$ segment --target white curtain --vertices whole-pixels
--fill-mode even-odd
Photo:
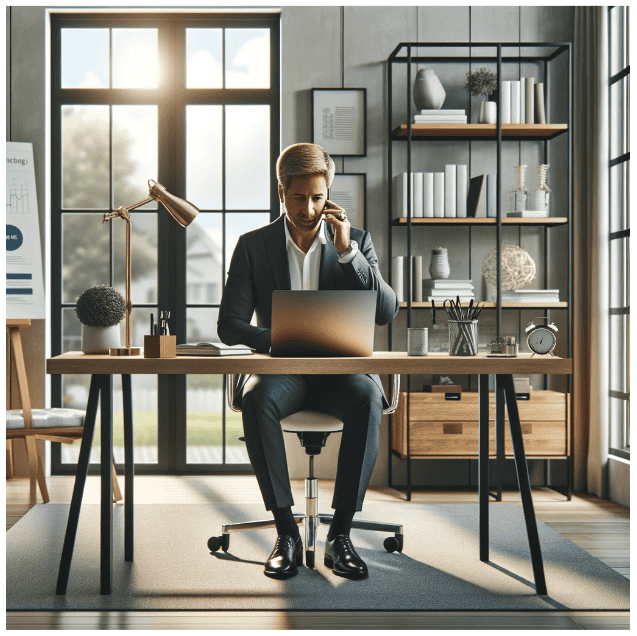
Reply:
[[[601,498],[608,498],[609,398],[609,134],[609,83],[608,8],[597,6],[575,7],[574,56],[574,229],[574,336],[573,340],[574,370],[573,380],[575,459],[574,489],[594,494]]]

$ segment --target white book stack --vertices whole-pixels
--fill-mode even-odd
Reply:
[[[392,190],[392,213],[394,219],[405,218],[409,216],[413,218],[450,218],[467,217],[468,174],[468,166],[464,164],[446,164],[443,172],[415,172],[410,175],[406,172],[394,176]],[[408,183],[411,190],[411,215],[409,214],[407,196]]]
[[[502,291],[501,296],[502,302],[539,304],[559,302],[559,290],[549,290],[519,289],[520,290]]]
[[[475,298],[474,293],[474,286],[471,279],[426,279],[422,281],[423,291],[423,302],[429,302],[433,301],[442,304],[445,299],[455,299],[459,297],[461,302],[467,302]]]
[[[545,218],[549,216],[546,210],[542,211],[538,211],[526,210],[527,211],[515,212],[510,212],[506,215],[509,217],[516,218]]]
[[[466,124],[467,122],[466,110],[462,109],[425,109],[414,115],[413,123],[417,124],[430,123],[451,123]]]

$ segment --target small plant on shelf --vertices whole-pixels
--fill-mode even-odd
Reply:
[[[484,95],[486,99],[480,106],[479,123],[495,124],[497,119],[496,103],[488,100],[489,96],[497,90],[497,74],[483,67],[467,74],[467,80],[465,84],[465,88],[471,95],[476,96]]]

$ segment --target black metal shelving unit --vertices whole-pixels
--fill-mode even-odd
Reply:
[[[406,174],[412,173],[412,144],[421,142],[442,141],[495,141],[497,150],[496,167],[496,218],[488,221],[446,219],[435,219],[436,224],[469,226],[469,249],[471,249],[471,229],[473,225],[494,226],[497,252],[496,262],[500,263],[502,225],[543,226],[545,251],[547,243],[547,232],[551,227],[568,224],[568,255],[567,302],[558,306],[503,307],[501,296],[501,271],[497,269],[497,298],[494,308],[485,307],[485,311],[496,310],[496,329],[498,337],[502,335],[502,310],[543,309],[545,317],[550,309],[564,309],[567,313],[567,357],[572,357],[572,306],[573,302],[572,269],[573,227],[572,221],[573,189],[572,167],[573,145],[571,126],[573,119],[573,70],[572,45],[568,42],[531,42],[429,43],[410,42],[399,44],[388,58],[388,191],[389,249],[389,276],[392,281],[393,231],[395,227],[406,226],[408,263],[412,254],[412,226],[432,227],[428,221],[415,221],[408,215],[406,222],[393,219],[392,209],[393,157],[393,143],[407,143]],[[568,81],[567,92],[567,121],[561,126],[548,127],[539,137],[536,129],[529,128],[527,133],[521,125],[517,131],[506,130],[504,136],[499,105],[494,130],[487,133],[470,124],[454,126],[453,132],[444,134],[439,131],[427,130],[412,123],[412,68],[414,64],[497,64],[497,95],[501,95],[503,64],[530,62],[542,63],[546,102],[550,105],[553,61],[566,55]],[[502,143],[508,141],[543,141],[544,163],[549,163],[549,141],[565,134],[568,139],[567,176],[568,186],[566,216],[554,221],[507,220],[503,224],[502,213]],[[407,482],[404,487],[393,484],[393,458],[401,459],[400,454],[392,450],[392,426],[388,426],[388,480],[390,488],[406,488],[407,500],[411,500],[412,484],[412,458],[410,452],[410,409],[411,377],[408,376],[406,385],[408,394],[406,414]],[[406,122],[396,128],[393,121],[394,69],[403,66],[406,71]],[[573,450],[572,399],[570,405],[570,430],[569,451],[565,460],[567,464],[567,478],[566,497],[571,500],[573,477],[572,454]],[[502,485],[501,467],[504,461],[503,443],[497,450],[497,493],[494,498],[501,501]],[[449,49],[482,49],[479,55],[441,55],[442,50]],[[413,306],[410,292],[403,307],[407,310],[407,328],[411,327]],[[412,267],[407,267],[407,290],[412,290]],[[392,350],[393,325],[389,325],[388,348]],[[407,209],[411,210],[411,190],[407,187]],[[516,49],[518,55],[502,55],[505,49]],[[571,376],[567,376],[567,393],[571,392],[572,383]],[[544,458],[544,477],[547,484],[547,464]],[[487,49],[495,50],[495,54],[485,55]],[[548,378],[544,375],[544,390],[548,385]],[[432,50],[433,55],[424,55],[422,51]],[[527,55],[523,54],[524,49],[532,51]]]

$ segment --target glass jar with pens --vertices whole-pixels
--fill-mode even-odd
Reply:
[[[478,352],[478,317],[485,304],[473,306],[473,300],[471,300],[467,308],[463,308],[458,297],[456,301],[452,299],[448,299],[444,301],[443,306],[448,316],[449,332],[449,355],[456,356],[477,356]]]

